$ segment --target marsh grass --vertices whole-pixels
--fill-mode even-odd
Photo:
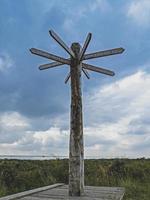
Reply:
[[[85,184],[95,186],[109,186],[116,187],[118,186],[125,187],[125,193],[124,200],[150,200],[150,159],[109,159],[85,160]],[[10,194],[15,193],[26,190],[56,183],[61,182],[68,184],[68,159],[44,160],[43,161],[37,160],[6,160],[0,160],[0,196],[4,196]]]

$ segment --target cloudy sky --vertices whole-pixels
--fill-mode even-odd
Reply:
[[[150,55],[150,0],[118,0],[114,1],[108,0],[43,0],[0,0],[0,154],[35,155],[64,155],[68,156],[70,109],[70,83],[64,85],[64,80],[69,70],[68,66],[64,66],[42,71],[38,70],[38,65],[51,62],[49,60],[32,55],[28,49],[32,47],[39,48],[64,57],[68,56],[66,52],[49,36],[48,32],[51,28],[60,35],[69,46],[74,42],[78,42],[82,45],[88,32],[92,32],[92,39],[86,52],[91,52],[119,47],[125,48],[125,52],[119,55],[96,59],[87,62],[89,63],[115,71],[116,75],[112,77],[92,72],[90,72],[90,81],[83,76],[82,80],[83,96],[84,126],[85,156],[97,157],[149,157],[150,147]]]

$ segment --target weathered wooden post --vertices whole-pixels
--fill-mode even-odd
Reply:
[[[70,49],[53,30],[49,31],[50,34],[60,46],[64,48],[71,57],[72,58],[66,59],[47,52],[34,48],[29,49],[33,54],[47,58],[56,61],[51,63],[40,65],[39,69],[42,70],[59,66],[66,64],[70,66],[70,72],[65,80],[66,84],[71,76],[71,117],[70,129],[69,162],[69,196],[81,196],[84,192],[84,152],[83,131],[82,108],[81,80],[81,72],[83,71],[87,78],[89,79],[89,75],[86,69],[93,71],[111,76],[113,76],[116,74],[114,72],[109,70],[84,63],[81,61],[85,60],[101,57],[113,55],[122,53],[125,50],[122,48],[118,48],[102,51],[91,53],[86,55],[85,52],[91,39],[92,34],[90,33],[88,34],[84,44],[82,48],[81,48],[79,43],[72,43],[71,49]]]
[[[71,57],[70,73],[71,75],[71,114],[70,119],[71,117],[70,128],[70,143],[69,150],[70,148],[69,155],[69,195],[72,196],[79,196],[83,194],[84,190],[84,157],[83,136],[83,130],[82,109],[82,104],[81,83],[81,72],[82,68],[81,67],[81,63],[79,62],[80,48],[80,44],[78,43],[73,43],[71,47],[72,51],[74,52],[75,58]]]

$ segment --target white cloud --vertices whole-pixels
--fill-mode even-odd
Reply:
[[[18,112],[8,112],[4,113],[1,117],[0,115],[0,122],[1,126],[5,127],[5,128],[7,127],[8,129],[17,128],[25,128],[29,127],[29,124],[27,119],[19,114]]]
[[[59,146],[61,143],[62,145],[62,140],[66,139],[66,133],[68,132],[64,131],[61,131],[60,128],[54,127],[49,128],[48,130],[44,131],[38,131],[33,134],[33,139],[34,137],[35,141],[42,143],[43,145],[47,145],[51,144]]]
[[[26,133],[25,131],[29,129],[30,129],[30,125],[29,120],[24,117],[17,112],[8,112],[0,115],[0,144],[2,145],[6,144],[10,144],[9,145],[14,143],[25,135]]]
[[[7,71],[11,66],[12,68],[13,62],[11,58],[8,54],[4,53],[5,54],[0,54],[0,71],[3,72]]]
[[[27,138],[26,132],[29,128],[30,130],[30,124],[28,119],[21,115],[17,112],[8,112],[6,113],[1,113],[0,118],[0,153],[1,155],[6,154],[15,154],[20,153],[21,155],[21,151],[17,143],[17,141],[26,136]],[[27,151],[28,151],[27,147],[26,150]]]
[[[63,29],[64,27],[65,31],[69,31],[70,34],[77,31],[76,25],[82,20],[86,20],[86,17],[95,12],[95,13],[97,12],[104,13],[102,14],[109,12],[111,9],[111,7],[107,0],[93,0],[95,1],[90,1],[85,4],[81,5],[81,3],[79,6],[75,6],[70,10],[66,9],[68,8],[66,7],[65,12],[66,17],[63,24]],[[67,4],[65,5],[67,6]]]
[[[150,117],[150,105],[149,101],[150,97],[150,92],[149,88],[150,84],[150,75],[143,71],[139,71],[139,72],[124,78],[112,84],[106,85],[101,88],[98,88],[87,97],[86,98],[85,113],[87,124],[85,132],[87,143],[90,147],[90,151],[87,147],[86,149],[87,153],[91,153],[96,155],[107,156],[115,156],[124,155],[137,157],[143,155],[148,156],[148,152],[149,153],[147,144],[150,140],[149,136],[150,130],[149,115]],[[91,152],[93,147],[93,153]],[[95,146],[97,147],[95,150]]]
[[[94,113],[94,115],[89,116],[90,121],[94,121],[98,119],[98,122],[101,122],[100,118],[102,118],[104,122],[106,117],[108,121],[110,115],[111,121],[115,121],[119,118],[129,114],[129,112],[132,114],[142,116],[140,115],[147,111],[147,107],[149,107],[149,103],[150,93],[149,88],[148,90],[150,83],[150,75],[142,71],[138,71],[138,72],[134,74],[124,78],[112,84],[101,87],[103,88],[98,88],[87,97],[91,100],[86,103],[86,106],[87,112],[92,111],[89,113]],[[113,112],[115,115],[110,114]]]
[[[127,11],[127,16],[131,19],[137,24],[141,26],[145,26],[149,25],[150,17],[150,1],[148,0],[133,0],[129,5]]]
[[[106,12],[110,10],[111,8],[110,3],[109,5],[108,1],[104,0],[94,0],[96,1],[91,1],[93,2],[89,4],[89,10],[93,12],[96,11]]]
[[[8,112],[10,113],[5,113],[1,114],[0,119],[0,154],[2,154],[7,155],[5,154],[11,155],[15,154],[17,155],[21,154],[22,155],[67,155],[68,151],[68,131],[55,127],[51,127],[46,130],[40,131],[41,130],[33,131],[32,128],[32,120],[30,120],[20,114],[16,112]]]
[[[149,88],[150,84],[150,74],[143,71],[139,71],[134,74],[123,78],[113,83],[99,87],[92,91],[84,97],[85,101],[84,108],[85,123],[84,127],[85,149],[85,156],[113,157],[123,156],[132,157],[148,157],[149,153],[150,135],[149,137],[150,129],[150,105],[149,101],[150,97],[150,92]],[[54,125],[49,127],[44,130],[37,130],[34,126],[34,131],[32,128],[32,120],[28,119],[16,112],[12,112],[10,113],[5,113],[0,115],[0,150],[1,154],[17,154],[42,155],[46,154],[51,155],[53,154],[58,155],[68,155],[69,147],[69,131],[66,125],[66,117],[58,116],[54,119],[50,119]],[[42,125],[42,118],[40,118],[40,122]],[[67,120],[67,124],[69,124],[68,118]]]

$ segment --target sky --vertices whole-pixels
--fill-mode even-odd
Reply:
[[[113,77],[89,71],[91,80],[87,80],[83,73],[82,80],[83,112],[84,124],[84,135],[85,157],[97,157],[101,158],[124,157],[132,158],[145,157],[149,157],[150,149],[150,55],[150,0],[118,0],[114,1],[110,0],[41,0],[0,0],[0,155],[43,155],[68,156],[69,149],[70,119],[70,81],[66,85],[64,81],[69,71],[69,67],[65,65],[56,68],[40,71],[38,68],[40,64],[46,64],[51,62],[51,60],[33,55],[28,50],[33,47],[41,49],[60,56],[67,58],[68,54],[50,37],[49,30],[54,30],[66,43],[69,47],[74,42],[79,42],[82,46],[88,33],[92,32],[92,38],[86,53],[121,47],[126,50],[122,54],[90,60],[86,62],[96,66],[106,68],[115,72],[115,76]]]

